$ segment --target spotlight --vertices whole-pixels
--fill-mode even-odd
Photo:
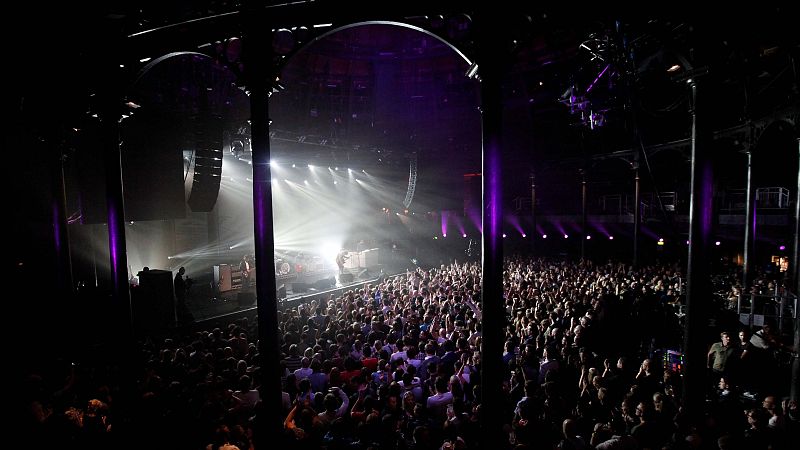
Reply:
[[[315,167],[313,165],[309,164],[308,163],[308,168],[313,171],[313,170]]]
[[[568,239],[569,235],[568,237],[568,234],[565,234],[563,235],[564,239]]]
[[[278,163],[274,160],[270,160],[269,164],[274,167],[278,167]]]
[[[478,70],[478,64],[474,62],[473,62],[467,70],[465,74],[465,76],[469,79],[477,78]]]
[[[526,238],[528,236],[524,233],[521,234],[522,238]]]
[[[334,185],[338,184],[338,183],[335,179],[333,182]]]
[[[662,242],[663,244],[664,240],[663,238],[659,238],[658,241],[658,242]]]
[[[784,251],[786,248],[786,246],[784,245],[780,245],[779,248],[779,250]]]
[[[587,235],[586,238],[587,240],[591,240],[591,236],[589,235]]]
[[[547,239],[548,235],[547,234],[543,234],[542,237],[543,239]]]
[[[461,235],[463,236],[461,237],[466,238],[467,236],[467,234],[465,233]]]
[[[721,242],[719,241],[715,241],[715,246],[720,246],[721,244]]]
[[[610,240],[614,240],[614,236],[609,236],[608,239]]]
[[[507,237],[506,233],[503,233],[502,237],[505,238]]]
[[[296,168],[296,164],[293,163],[292,166],[292,168]]]
[[[443,237],[446,238],[447,236],[447,234],[445,233],[443,233]]]

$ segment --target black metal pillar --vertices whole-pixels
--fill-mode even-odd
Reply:
[[[252,2],[251,7],[244,11],[245,34],[243,44],[246,83],[249,91],[251,115],[251,136],[253,180],[254,234],[257,284],[256,282],[259,345],[259,352],[263,366],[261,383],[266,416],[256,428],[254,438],[255,448],[270,448],[276,445],[275,438],[282,435],[282,407],[280,362],[281,358],[278,333],[277,292],[273,261],[274,257],[273,213],[271,184],[268,99],[272,88],[269,80],[274,79],[270,30],[268,18],[259,7]]]
[[[798,165],[797,184],[795,194],[794,233],[794,246],[792,256],[792,261],[791,272],[794,276],[793,281],[794,292],[796,296],[800,296],[800,263],[800,138],[797,139],[798,149]],[[796,300],[794,314],[794,338],[793,347],[794,353],[792,367],[792,382],[790,396],[792,400],[800,401],[800,312],[797,311],[797,305],[800,305],[800,300]]]
[[[752,263],[751,259],[754,248],[754,243],[756,232],[756,213],[755,209],[756,201],[756,190],[753,186],[752,167],[752,149],[748,149],[747,154],[747,173],[746,196],[746,210],[743,258],[742,287],[741,295],[745,296],[749,295],[750,282]]]
[[[690,226],[687,275],[688,292],[686,298],[685,338],[683,350],[685,356],[684,389],[683,394],[684,406],[692,419],[700,420],[703,414],[705,391],[707,342],[705,334],[708,318],[708,303],[711,297],[709,255],[713,213],[713,171],[710,154],[710,140],[705,129],[706,125],[702,119],[702,103],[698,101],[698,89],[696,81],[690,81],[692,126],[691,194],[690,213]]]
[[[531,252],[532,256],[536,256],[536,242],[539,237],[539,234],[537,228],[536,203],[536,192],[535,173],[532,173],[530,177],[531,189],[531,212],[532,228],[530,233],[531,237]]]
[[[137,365],[132,306],[129,285],[123,187],[122,154],[120,135],[120,121],[122,116],[123,94],[123,83],[118,61],[103,52],[105,48],[121,49],[125,44],[121,27],[116,20],[110,19],[97,42],[103,42],[94,57],[99,63],[103,81],[99,93],[100,143],[103,156],[106,181],[106,205],[111,284],[111,302],[110,339],[106,343],[112,351],[107,352],[119,368],[120,382],[119,392],[114,396],[115,434],[113,447],[128,445],[135,440],[136,421],[142,419],[135,414]],[[123,49],[118,54],[126,54]]]
[[[52,179],[52,203],[51,207],[52,217],[54,246],[56,255],[57,283],[58,293],[65,295],[71,295],[74,291],[70,244],[66,210],[66,201],[64,171],[63,165],[65,157],[59,147],[58,152],[58,159],[53,166]]]
[[[481,372],[482,398],[481,428],[482,448],[492,448],[505,437],[502,431],[504,403],[501,388],[503,379],[502,356],[505,337],[506,320],[502,286],[503,262],[502,231],[503,204],[502,193],[502,96],[501,83],[503,74],[505,41],[502,24],[491,14],[486,14],[476,21],[478,36],[478,59],[481,81],[482,159],[483,192],[482,237],[482,275],[483,335]]]
[[[585,250],[587,238],[587,190],[586,174],[585,170],[581,170],[581,233],[580,240],[581,244],[580,249],[582,260],[586,258]]]
[[[123,187],[122,158],[120,138],[120,125],[122,97],[118,91],[119,87],[118,65],[109,64],[108,75],[102,96],[101,127],[101,141],[106,173],[106,198],[112,297],[115,312],[118,316],[115,324],[122,342],[132,344],[133,334],[133,324],[127,263]]]
[[[639,263],[639,246],[641,223],[641,212],[640,207],[641,203],[639,163],[638,158],[638,151],[633,164],[634,174],[634,219],[633,242],[633,249],[632,266],[637,267]]]

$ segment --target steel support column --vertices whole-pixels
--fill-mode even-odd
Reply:
[[[483,188],[482,197],[482,276],[483,336],[481,369],[482,391],[481,435],[483,448],[491,448],[506,437],[502,434],[503,414],[503,395],[501,389],[503,379],[502,356],[505,337],[506,320],[502,286],[503,262],[502,231],[503,206],[502,191],[502,93],[501,86],[503,71],[505,42],[502,24],[494,18],[495,14],[486,14],[476,23],[478,35],[478,59],[481,81],[482,163]]]
[[[132,344],[133,334],[133,326],[126,251],[125,220],[121,145],[120,140],[121,95],[117,92],[119,80],[117,67],[107,69],[114,72],[108,76],[102,97],[102,106],[100,131],[102,149],[106,174],[106,198],[112,298],[117,316],[115,322],[121,341]]]
[[[580,251],[582,260],[586,258],[585,250],[587,238],[587,186],[585,169],[580,171],[582,176],[581,181],[581,234],[580,238],[581,242]]]
[[[263,11],[251,2],[251,8],[242,10],[246,33],[243,38],[243,54],[245,66],[245,80],[249,92],[251,120],[251,137],[253,180],[254,236],[257,280],[256,284],[259,348],[262,364],[261,384],[266,416],[255,431],[254,442],[257,448],[269,448],[276,445],[275,438],[282,435],[282,393],[280,366],[281,359],[278,334],[277,291],[273,261],[275,252],[274,245],[272,195],[271,182],[268,101],[272,86],[268,83],[274,76],[271,64],[272,58],[270,27]]]
[[[793,285],[795,295],[800,296],[800,254],[800,138],[797,139],[798,153],[798,167],[797,182],[795,194],[794,229],[794,246],[792,256],[792,265],[790,269],[793,276]],[[790,396],[792,400],[800,401],[800,312],[794,310],[794,337],[793,346],[794,354],[792,366],[792,382]],[[794,305],[800,305],[800,301],[796,301]]]
[[[69,233],[67,219],[64,168],[64,155],[59,147],[58,152],[58,159],[53,166],[52,175],[52,202],[51,206],[54,246],[56,255],[57,285],[59,294],[66,295],[71,295],[74,291]]]
[[[743,256],[742,289],[741,295],[745,296],[749,293],[752,263],[751,258],[753,254],[756,231],[756,213],[755,209],[756,201],[756,190],[753,186],[752,161],[752,149],[748,149],[747,154],[746,210]]]
[[[706,385],[706,362],[707,350],[706,333],[708,317],[708,303],[711,299],[709,253],[713,214],[713,168],[711,162],[710,140],[706,130],[708,126],[703,120],[702,101],[698,102],[698,87],[696,81],[690,81],[692,129],[691,196],[689,221],[690,225],[687,276],[688,290],[686,298],[685,338],[683,350],[686,358],[683,395],[684,405],[690,417],[695,420],[700,420],[703,414]]]
[[[639,246],[641,223],[641,212],[640,207],[641,201],[640,194],[640,178],[638,156],[638,152],[634,162],[634,219],[633,242],[633,249],[632,266],[637,267],[639,263]]]
[[[535,173],[532,173],[530,177],[531,189],[531,212],[532,228],[530,232],[531,239],[531,243],[530,247],[532,256],[536,256],[536,242],[539,235],[537,228],[536,203],[536,192]]]

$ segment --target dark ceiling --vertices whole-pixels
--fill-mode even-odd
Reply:
[[[682,80],[697,72],[706,130],[719,131],[798,108],[798,41],[795,12],[787,7],[687,16],[591,10],[573,11],[532,9],[528,11],[497,8],[506,21],[507,49],[507,74],[503,87],[505,147],[509,169],[524,174],[543,167],[583,167],[585,158],[635,147],[635,134],[647,146],[687,139],[690,129],[688,90]],[[336,2],[320,1],[270,9],[269,18],[294,29],[295,49],[275,66],[281,77],[270,105],[275,151],[318,158],[352,158],[406,166],[410,152],[418,152],[426,170],[462,173],[480,170],[479,83],[464,76],[470,65],[442,40],[447,40],[472,60],[475,31],[471,18],[479,19],[482,10],[446,2],[435,6],[411,2],[387,14],[377,13],[354,1],[345,11]],[[116,61],[124,65],[118,84],[125,95],[171,108],[186,108],[190,116],[204,85],[229,122],[229,133],[240,131],[248,116],[234,46],[225,47],[226,38],[241,36],[240,17],[229,13],[241,9],[238,2],[121,2],[102,10],[79,6],[22,16],[16,25],[37,38],[16,40],[11,52],[19,77],[14,94],[18,141],[71,148],[72,130],[91,128],[99,86],[106,83],[103,66]],[[180,62],[158,67],[137,84],[132,81],[149,59],[182,49],[204,53],[212,57],[200,63]],[[382,18],[407,22],[420,30],[384,25],[352,27],[322,36],[337,27],[366,18]],[[332,22],[331,27],[313,28],[313,24]],[[527,176],[518,176],[520,191]]]

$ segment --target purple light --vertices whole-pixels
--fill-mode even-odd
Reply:
[[[599,80],[606,72],[610,68],[610,64],[608,64],[602,70],[592,82],[586,90],[586,94],[588,94]]]
[[[447,236],[447,234],[445,233],[443,233],[443,237],[446,238]]]
[[[569,235],[565,233],[564,236],[563,234],[564,239],[568,239]]]
[[[524,232],[521,236],[524,238],[528,237],[527,236]]]
[[[466,238],[467,236],[467,234],[465,233],[461,235],[463,236],[461,237]]]
[[[117,251],[118,249],[119,233],[117,225],[117,217],[114,208],[110,207],[108,209],[108,217],[109,241],[110,241],[109,246],[112,268],[112,273],[116,274],[118,271],[117,263],[118,259]]]
[[[57,202],[53,202],[52,209],[53,224],[55,244],[56,252],[60,254],[61,252],[61,232],[62,232],[59,219],[59,208]]]
[[[786,248],[786,246],[784,245],[780,245],[779,248],[779,250],[784,251]]]

